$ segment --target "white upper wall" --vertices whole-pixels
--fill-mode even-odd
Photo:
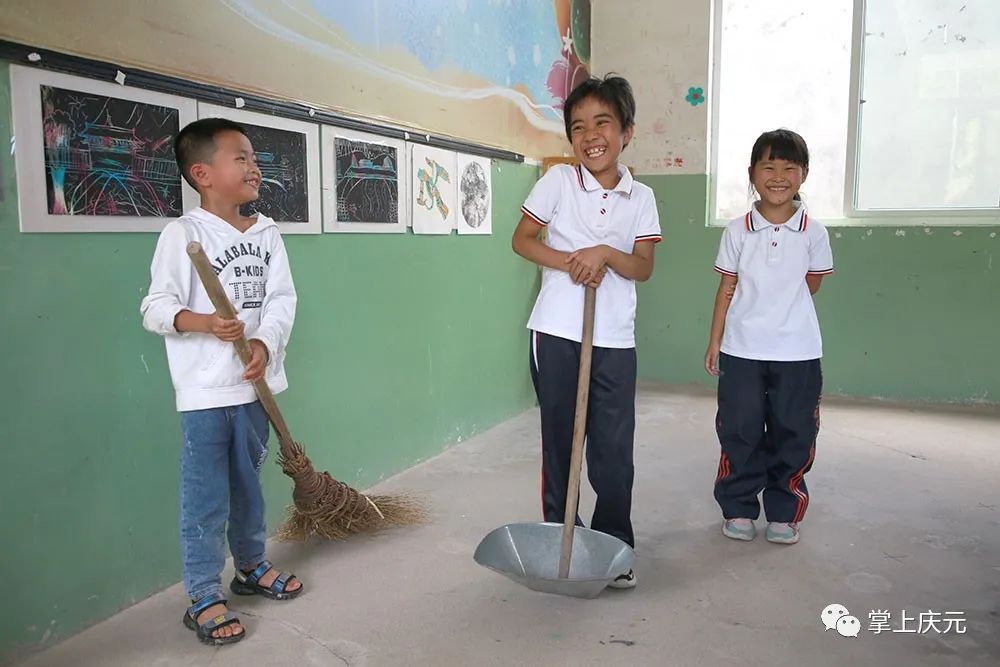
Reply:
[[[592,0],[591,42],[592,46],[591,71],[599,76],[612,72],[622,75],[632,83],[636,97],[637,113],[635,138],[623,154],[623,161],[642,174],[703,174],[708,172],[710,105],[704,97],[710,93],[711,23],[711,0]],[[690,88],[701,88],[703,101],[695,106],[687,101]]]

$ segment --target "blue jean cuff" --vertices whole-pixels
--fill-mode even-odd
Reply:
[[[250,572],[266,559],[264,554],[262,554],[258,557],[245,560],[237,561],[233,564],[236,568],[244,572]]]
[[[223,597],[226,597],[221,586],[212,586],[214,587],[207,588],[189,595],[193,605],[203,598],[210,594],[217,593]]]

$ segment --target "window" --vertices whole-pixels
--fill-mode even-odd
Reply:
[[[751,145],[761,132],[785,126],[806,138],[811,154],[810,175],[801,192],[814,216],[834,224],[996,224],[1000,206],[1000,1],[984,0],[801,0],[795,3],[754,0],[715,0],[714,114],[712,140],[714,218],[719,224],[746,211],[751,200],[747,170]]]
[[[843,218],[843,212],[852,39],[852,0],[799,0],[795,2],[778,2],[771,0],[721,0],[721,11],[716,14],[716,120],[714,124],[716,192],[715,217],[726,221],[747,211],[751,198],[747,169],[752,146],[759,134],[782,126],[800,133],[810,147],[810,174],[801,192],[811,211],[818,219]]]
[[[992,209],[1000,212],[1000,3],[995,0],[877,0],[863,3],[863,19],[856,28],[856,41],[859,45],[860,83],[852,125],[855,129],[853,186],[848,206],[857,212]]]

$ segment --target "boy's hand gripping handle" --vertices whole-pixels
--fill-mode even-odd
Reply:
[[[199,242],[192,242],[187,245],[186,250],[213,305],[220,316],[227,319],[237,319],[237,314]],[[290,432],[267,383],[266,376],[252,383],[257,395],[279,437],[282,442],[293,442]],[[233,343],[240,359],[244,365],[248,365],[252,357],[252,351],[244,335]]]

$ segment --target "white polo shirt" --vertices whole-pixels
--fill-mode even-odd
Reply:
[[[754,207],[746,215],[731,221],[723,233],[714,269],[721,273],[738,277],[737,287],[727,314],[721,350],[728,355],[755,360],[780,361],[802,361],[822,358],[822,339],[813,300],[805,279],[807,275],[824,275],[833,273],[833,261],[828,232],[822,224],[809,217],[801,203],[797,203],[797,210],[789,220],[780,225],[770,224]]]
[[[585,167],[562,164],[551,167],[535,185],[522,208],[523,213],[539,224],[547,227],[547,244],[556,250],[570,252],[598,245],[606,245],[631,254],[637,242],[660,242],[661,234],[654,194],[648,186],[634,181],[628,169],[619,164],[620,180],[613,190],[606,190]],[[582,316],[585,286],[573,284],[568,272],[543,267],[541,288],[527,325],[532,330],[579,342],[582,338]],[[635,346],[634,325],[636,306],[635,281],[622,277],[609,267],[596,295],[594,346],[610,348],[631,348]]]

